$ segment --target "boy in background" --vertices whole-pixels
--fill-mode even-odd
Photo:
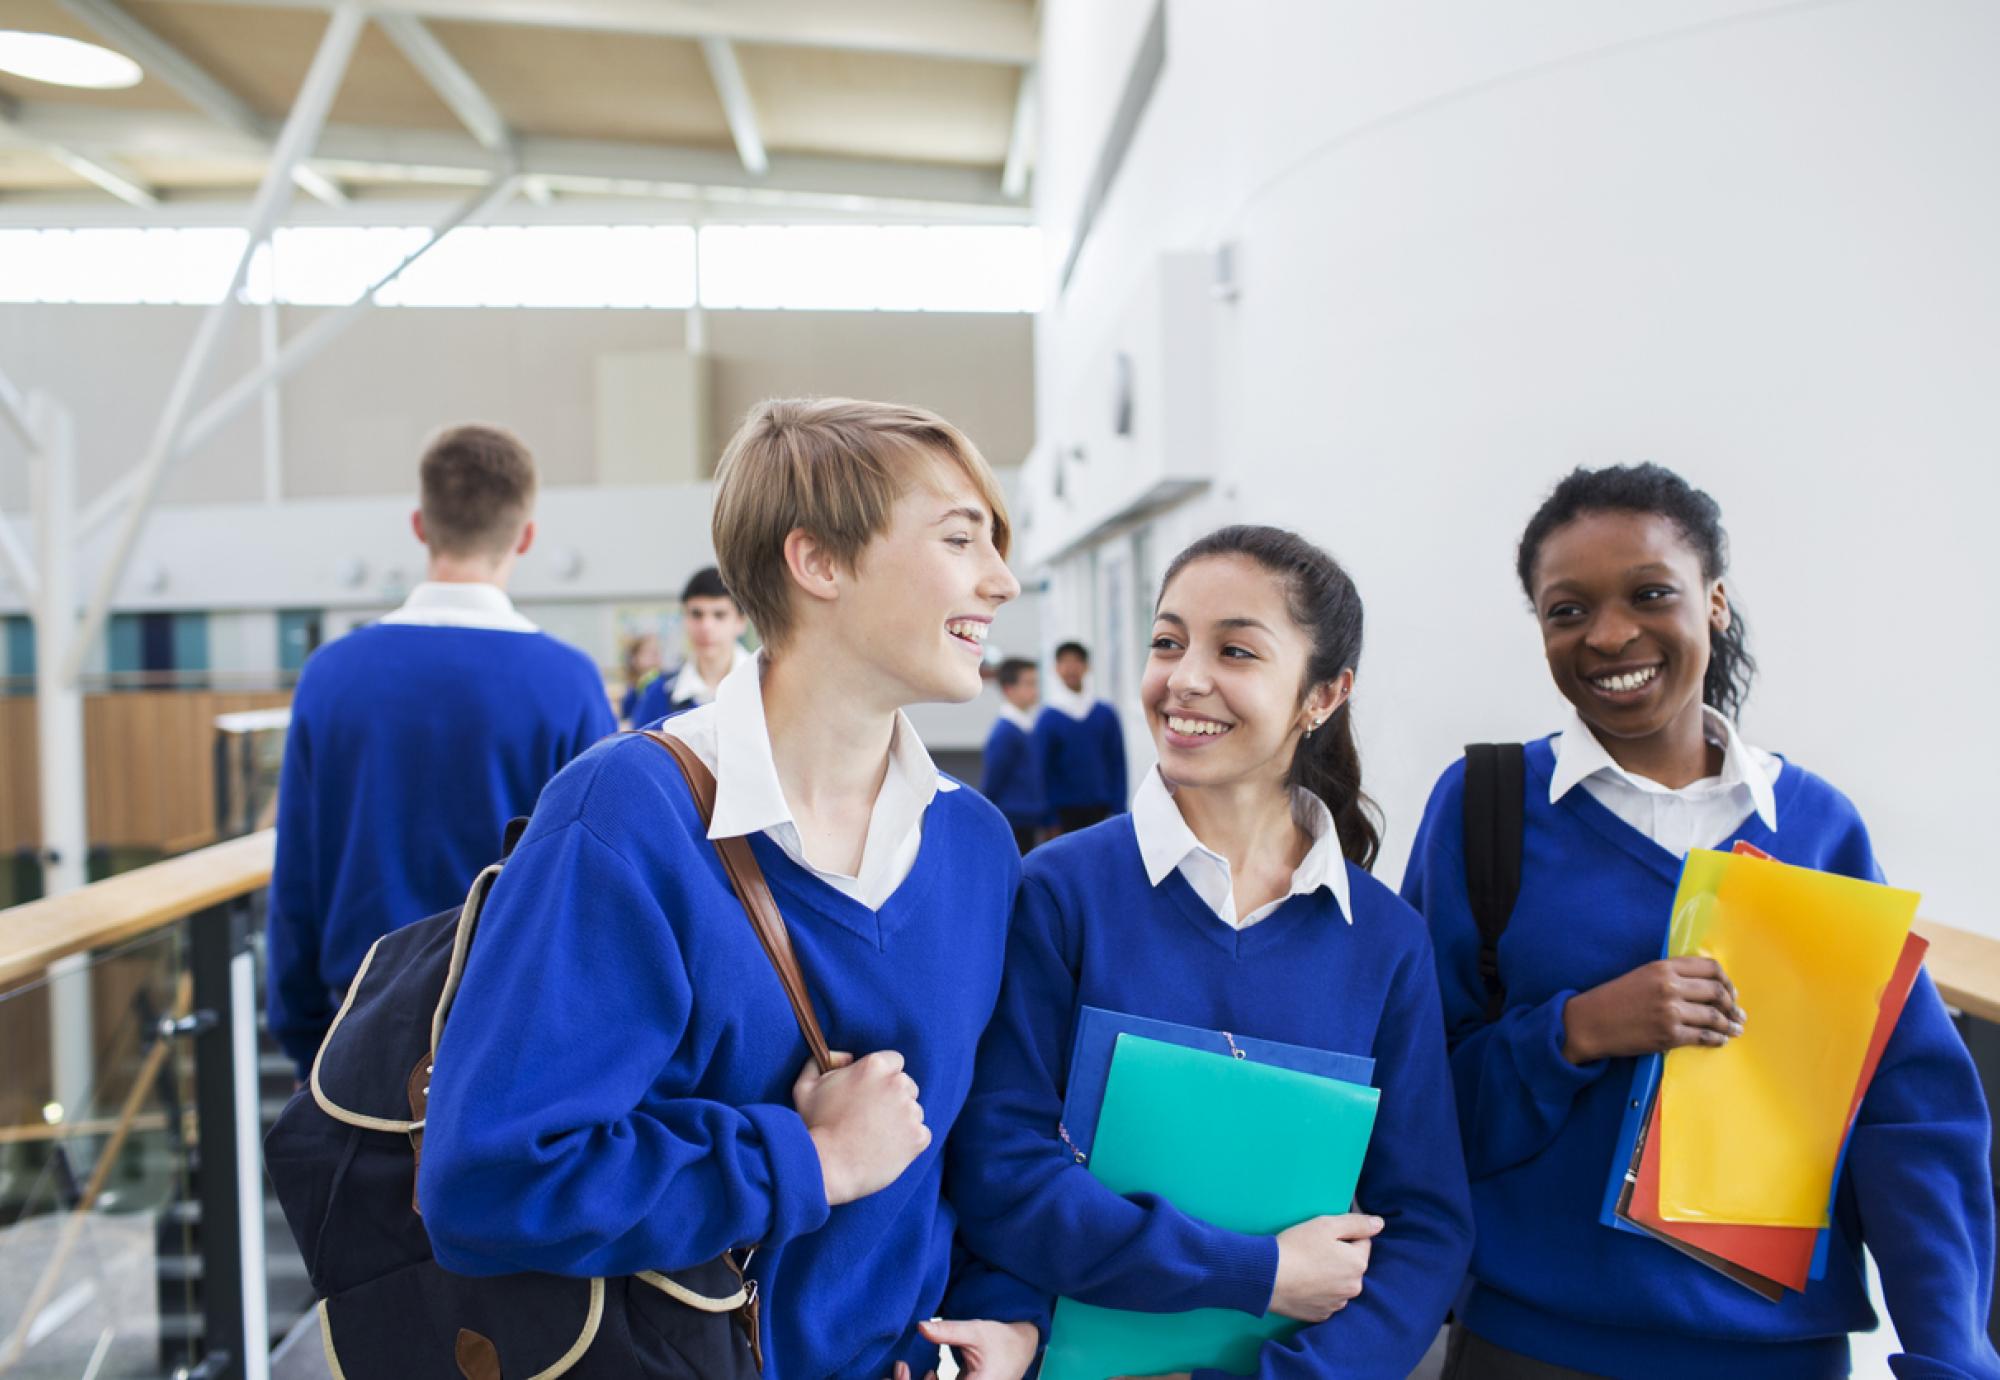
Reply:
[[[1035,711],[1039,701],[1039,671],[1034,662],[1023,658],[1008,658],[1001,663],[997,674],[1003,700],[999,716],[985,744],[981,790],[1007,818],[1023,855],[1034,847],[1049,821],[1049,804],[1039,751],[1034,742]]]
[[[1040,751],[1049,799],[1059,830],[1067,834],[1127,809],[1127,772],[1122,730],[1117,713],[1110,704],[1093,696],[1088,689],[1089,653],[1082,644],[1071,641],[1058,646],[1054,660],[1059,684],[1048,694],[1047,703],[1036,722],[1034,735]]]
[[[269,1027],[304,1079],[348,984],[373,941],[390,930],[459,904],[479,870],[500,855],[506,822],[531,811],[541,789],[561,767],[615,727],[600,671],[586,654],[539,631],[515,609],[505,591],[516,561],[533,544],[536,473],[531,454],[515,436],[500,428],[466,424],[434,436],[420,461],[421,500],[411,527],[430,552],[426,578],[396,611],[321,648],[309,659],[296,690],[281,775],[268,933]]]
[[[711,566],[697,571],[687,582],[681,598],[684,632],[689,655],[678,671],[656,677],[642,692],[628,720],[635,726],[646,726],[714,700],[716,687],[734,669],[752,658],[740,641],[749,626],[745,614],[724,583],[718,568]]]

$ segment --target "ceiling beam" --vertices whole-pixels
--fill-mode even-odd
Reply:
[[[480,145],[494,153],[507,154],[513,140],[505,120],[481,87],[418,17],[402,13],[381,12],[374,15],[376,22]]]
[[[826,48],[1026,66],[1035,60],[1038,42],[1033,8],[1010,0],[843,0],[837,5],[821,0],[644,0],[366,0],[370,14],[403,13],[427,20],[510,24],[685,38],[715,37],[738,42]],[[220,0],[224,3],[272,8],[327,10],[334,0]]]
[[[149,76],[161,81],[209,118],[229,131],[256,139],[268,153],[273,137],[272,125],[186,53],[160,35],[115,0],[57,0],[65,10],[86,23],[140,65]],[[347,197],[330,179],[302,164],[294,172],[295,186],[329,205],[343,204]]]
[[[1034,154],[1038,114],[1038,92],[1037,69],[1029,66],[1022,74],[1013,115],[1009,144],[1001,178],[1001,188],[1004,195],[1012,199],[1020,199],[1027,191],[1030,160]]]
[[[769,162],[759,129],[754,104],[732,43],[724,38],[705,36],[698,41],[718,93],[738,155],[746,171],[760,177],[768,172]]]
[[[703,196],[720,203],[789,201],[862,212],[869,205],[1001,208],[1019,205],[1004,197],[994,173],[967,167],[813,155],[771,154],[765,175],[751,174],[733,152],[628,142],[531,137],[518,140],[516,172],[546,178],[557,190],[656,196]],[[0,129],[0,141],[53,140],[85,154],[193,156],[224,154],[257,156],[265,151],[258,142],[222,131],[200,117],[56,103],[22,103],[10,129]],[[495,172],[493,154],[468,135],[447,131],[328,125],[313,152],[317,167],[348,179],[483,184]]]
[[[158,195],[133,174],[107,155],[93,157],[74,151],[57,142],[28,137],[18,141],[24,145],[59,163],[71,172],[134,207],[150,209],[158,205]],[[6,132],[20,103],[7,93],[0,91],[0,133]]]

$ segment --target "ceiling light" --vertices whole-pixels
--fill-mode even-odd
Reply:
[[[58,85],[96,89],[128,88],[140,82],[144,74],[138,64],[122,54],[94,44],[52,34],[17,31],[0,31],[0,72]]]

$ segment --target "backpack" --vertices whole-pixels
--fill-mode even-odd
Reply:
[[[590,1280],[535,1273],[479,1278],[453,1274],[435,1262],[416,1193],[433,1056],[459,986],[481,911],[504,861],[483,870],[460,907],[390,932],[371,947],[314,1062],[308,1086],[293,1095],[266,1138],[266,1165],[309,1271],[330,1370],[342,1380],[461,1376],[468,1380],[627,1380],[747,1380],[762,1370],[757,1284],[744,1273],[753,1247],[686,1269]],[[823,1072],[831,1060],[784,924],[746,838],[715,840],[735,892],[781,980],[809,1049]],[[704,823],[712,816],[715,782],[707,767],[678,739],[647,733],[679,762]],[[518,822],[508,832],[507,849],[519,838]]]
[[[1489,1023],[1498,1019],[1505,1008],[1505,990],[1499,971],[1497,951],[1520,891],[1524,828],[1525,754],[1524,744],[1468,744],[1463,799],[1463,850],[1469,903],[1480,935],[1479,970],[1487,998],[1485,1018]]]

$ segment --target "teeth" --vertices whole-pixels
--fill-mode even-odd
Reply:
[[[1206,720],[1185,718],[1169,715],[1166,720],[1168,726],[1176,732],[1189,735],[1204,736],[1215,736],[1227,731],[1230,726]]]
[[[1649,683],[1657,674],[1658,667],[1650,667],[1642,670],[1622,675],[1596,678],[1593,683],[1603,689],[1614,692],[1624,692],[1638,689]]]
[[[953,635],[975,642],[983,643],[988,632],[988,625],[974,621],[955,621],[947,624],[947,631]]]

